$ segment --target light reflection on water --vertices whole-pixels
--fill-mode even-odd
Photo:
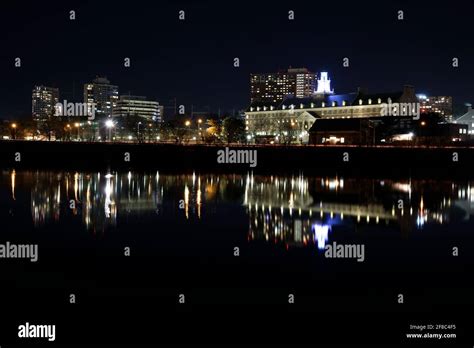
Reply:
[[[283,243],[289,246],[313,245],[322,250],[329,240],[333,226],[379,225],[381,230],[387,226],[399,229],[401,233],[422,229],[431,224],[448,224],[458,221],[470,221],[474,205],[474,189],[469,181],[388,180],[332,177],[278,176],[236,175],[200,175],[196,173],[177,175],[168,175],[157,173],[126,173],[17,172],[13,171],[2,171],[1,187],[9,186],[10,202],[19,200],[19,192],[27,192],[31,198],[30,206],[33,223],[37,227],[53,223],[71,215],[79,220],[87,230],[101,231],[116,227],[120,218],[128,216],[145,216],[149,219],[158,219],[164,216],[174,216],[178,219],[192,220],[194,224],[199,224],[201,219],[226,218],[218,208],[222,205],[230,205],[248,216],[248,240],[263,240],[274,243]]]

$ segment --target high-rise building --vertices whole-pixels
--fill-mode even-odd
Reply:
[[[93,82],[84,85],[84,102],[90,105],[95,105],[95,114],[97,118],[106,117],[112,117],[113,108],[117,105],[119,91],[118,90],[118,86],[111,85],[109,79],[101,77],[97,77]]]
[[[147,98],[143,96],[139,96],[123,95],[117,102],[113,109],[112,117],[124,117],[128,115],[135,115],[146,119],[152,121],[159,122],[162,120],[163,112],[163,106],[159,105],[158,101],[153,101],[147,100]]]
[[[263,74],[251,74],[251,103],[256,101],[272,103],[272,104],[280,102],[287,96],[292,96],[298,98],[310,96],[315,92],[316,82],[316,74],[311,72],[305,68],[301,68],[295,69],[291,68],[286,70],[275,73]]]
[[[453,118],[453,113],[452,96],[428,96],[419,94],[417,96],[420,103],[420,113],[437,113],[441,115],[447,122],[451,122]]]
[[[48,119],[54,114],[55,106],[59,100],[59,89],[50,87],[42,86],[35,86],[32,92],[32,116],[35,121],[43,121]]]

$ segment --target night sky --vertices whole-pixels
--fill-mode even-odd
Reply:
[[[376,2],[298,1],[285,2],[269,1],[97,1],[2,1],[0,7],[0,119],[27,117],[31,114],[31,89],[37,84],[60,87],[61,99],[82,101],[83,84],[90,81],[97,75],[105,76],[120,88],[120,94],[144,95],[170,106],[176,96],[178,104],[193,105],[195,111],[220,111],[247,108],[249,101],[249,74],[253,72],[271,72],[290,67],[306,67],[315,72],[328,70],[336,93],[353,92],[359,85],[373,92],[387,92],[400,90],[403,84],[413,84],[418,92],[433,95],[452,95],[457,105],[474,101],[471,91],[474,73],[473,26],[474,1],[457,1],[448,6],[431,1],[380,1]],[[186,21],[178,21],[178,12],[181,8],[186,11]],[[22,58],[22,68],[14,68],[14,57]],[[350,58],[350,68],[342,68],[343,57]],[[404,10],[405,21],[397,20],[397,10]],[[124,57],[131,57],[131,68],[124,68]],[[452,68],[452,57],[459,57],[459,68]],[[69,10],[76,10],[76,21],[69,20]],[[288,10],[295,10],[295,21],[288,20]],[[233,58],[240,57],[240,68],[233,68]]]

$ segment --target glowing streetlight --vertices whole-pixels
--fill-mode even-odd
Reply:
[[[189,127],[191,123],[188,119],[185,123],[186,126]]]
[[[137,138],[139,142],[141,142],[140,133],[140,127],[142,124],[142,122],[138,122],[137,127]]]
[[[113,140],[112,139],[111,133],[112,129],[114,126],[114,122],[111,120],[107,120],[105,123],[106,128],[108,129],[109,137],[109,141]]]
[[[77,140],[79,140],[80,136],[80,125],[77,121],[74,125],[74,126],[77,130]]]
[[[12,123],[11,126],[13,133],[13,139],[16,139],[16,131],[17,125],[16,123]]]

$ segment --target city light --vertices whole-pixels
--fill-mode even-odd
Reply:
[[[187,127],[190,126],[191,123],[188,119],[185,123],[185,124]]]
[[[15,123],[14,123],[10,126],[14,129],[17,128],[17,124]]]
[[[105,123],[106,127],[109,128],[113,128],[114,126],[114,122],[111,120],[107,120]]]

